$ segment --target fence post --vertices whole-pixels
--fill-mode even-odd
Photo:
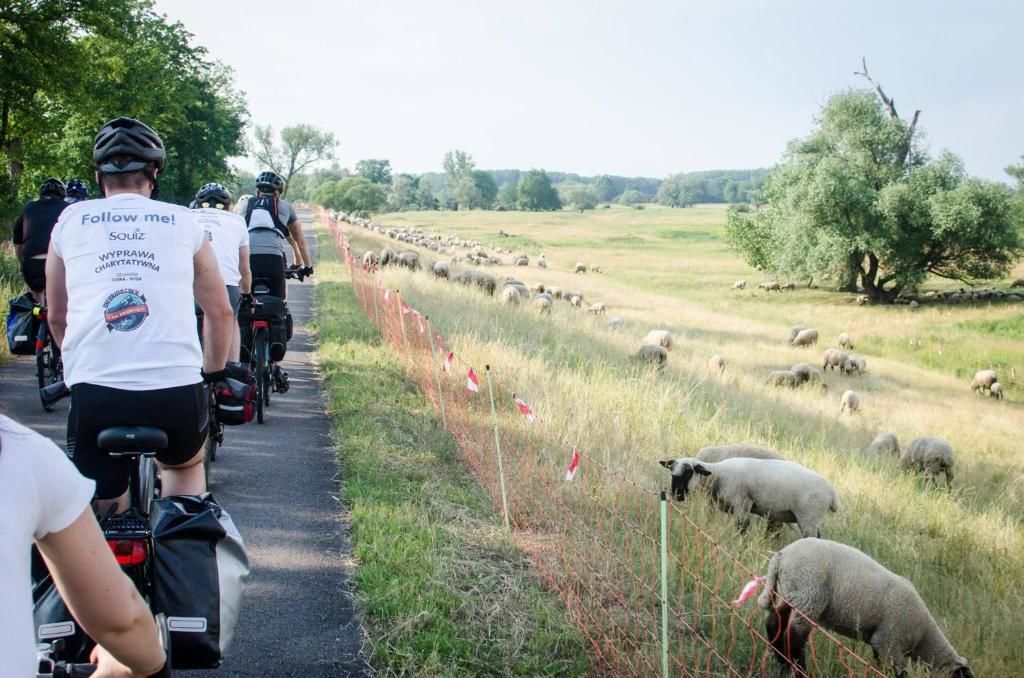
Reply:
[[[668,678],[669,674],[668,653],[668,598],[667,575],[667,500],[666,493],[663,489],[660,494],[660,567],[661,589],[661,661],[663,678]]]
[[[446,429],[448,427],[446,417],[443,393],[441,383],[440,370],[438,366],[438,359],[433,337],[432,327],[428,316],[424,316],[424,320],[426,324],[426,330],[428,337],[433,363],[436,383],[438,391],[438,399],[443,423]]]
[[[497,417],[490,368],[489,364],[485,366],[485,372],[487,380],[495,442],[503,510],[504,524],[506,530],[510,531],[510,524],[502,455]]]

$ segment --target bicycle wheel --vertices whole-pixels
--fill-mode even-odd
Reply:
[[[41,389],[58,381],[62,378],[61,360],[55,343],[45,325],[41,328],[37,343],[36,356],[37,380],[40,391],[40,397],[44,410],[48,412],[53,411],[53,405],[48,403],[43,399]]]
[[[140,501],[142,505],[138,508],[149,516],[151,504],[157,497],[157,466],[154,458],[147,456],[140,456],[138,461],[139,465]]]
[[[264,409],[269,387],[266,371],[266,352],[265,345],[266,337],[265,330],[258,329],[254,338],[253,349],[255,360],[254,370],[257,378],[257,420],[259,424],[264,424]]]

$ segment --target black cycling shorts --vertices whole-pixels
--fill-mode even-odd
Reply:
[[[252,277],[252,287],[254,294],[259,280],[268,286],[270,295],[286,300],[286,283],[285,274],[286,260],[284,256],[271,254],[252,254],[250,258],[250,266]]]
[[[97,437],[101,430],[114,426],[155,426],[168,433],[168,448],[157,453],[156,459],[166,465],[179,465],[192,458],[204,443],[208,433],[209,399],[207,388],[203,383],[148,391],[124,390],[83,383],[71,387],[71,406],[68,420],[67,443],[68,455],[83,475],[96,481],[96,498],[113,499],[122,495],[129,487],[130,460],[113,458],[97,447]]]
[[[45,269],[46,259],[41,258],[39,259],[32,258],[30,259],[25,259],[22,263],[21,269],[23,277],[29,289],[35,291],[44,291],[46,286]]]

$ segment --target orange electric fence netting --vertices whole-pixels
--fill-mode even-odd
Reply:
[[[667,595],[662,598],[661,553],[661,493],[638,484],[575,447],[533,416],[522,402],[523,421],[495,423],[489,403],[491,388],[497,400],[513,398],[509,385],[497,383],[484,365],[473,368],[460,361],[426,317],[405,303],[397,292],[382,288],[378,276],[353,257],[337,221],[321,209],[320,217],[329,227],[352,278],[356,296],[368,316],[403,361],[408,373],[438,410],[469,467],[506,517],[516,542],[530,554],[543,580],[561,595],[576,627],[591,645],[595,674],[608,675],[752,676],[777,674],[777,662],[760,613],[753,601],[738,606],[733,599],[756,574],[720,546],[710,534],[688,519],[673,502],[668,504],[667,557]],[[806,671],[795,670],[798,676],[883,676],[873,665],[832,634],[805,619],[815,630],[808,645]],[[567,481],[570,459],[578,464],[582,472]],[[667,610],[667,642],[663,642],[663,602]],[[468,390],[472,370],[480,392]],[[775,639],[780,647],[787,638]]]

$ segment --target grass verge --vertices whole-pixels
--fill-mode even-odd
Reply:
[[[6,319],[9,308],[7,302],[24,291],[25,285],[20,272],[20,267],[13,253],[13,247],[8,243],[0,243],[0,300],[3,304],[2,313],[4,320],[4,328],[6,332]],[[7,362],[13,358],[9,352],[6,334],[0,341],[0,365]]]
[[[317,298],[318,352],[345,479],[345,499],[351,509],[352,539],[358,566],[354,577],[366,617],[374,667],[386,674],[465,676],[490,675],[581,675],[589,673],[583,637],[569,626],[556,595],[543,588],[526,558],[508,539],[487,495],[461,466],[456,446],[428,403],[405,376],[400,363],[358,306],[347,273],[337,258],[331,238],[320,229]]]

